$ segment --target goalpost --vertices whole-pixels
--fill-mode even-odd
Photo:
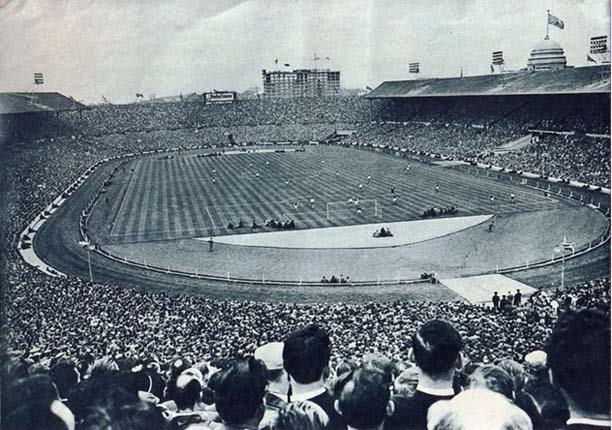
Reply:
[[[378,217],[382,217],[382,207],[379,207],[377,199],[366,199],[360,200],[327,202],[326,207],[326,218],[329,220],[333,218],[340,219],[351,218],[358,215],[358,210],[361,209],[361,216],[368,218],[373,216]]]

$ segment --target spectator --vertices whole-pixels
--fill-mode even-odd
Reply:
[[[361,366],[365,369],[373,369],[382,372],[385,378],[385,383],[389,386],[393,384],[394,374],[394,366],[392,361],[382,353],[369,353],[364,355],[362,359]]]
[[[500,300],[499,296],[497,292],[494,292],[494,294],[492,297],[492,299],[493,307],[495,311],[499,311],[499,306]]]
[[[515,393],[517,393],[523,390],[527,377],[526,373],[522,365],[515,361],[510,359],[497,360],[496,365],[505,371],[512,380],[512,388]]]
[[[547,381],[532,380],[526,386],[524,391],[517,393],[515,404],[525,411],[529,416],[535,429],[563,429],[569,417],[569,413],[567,404],[561,393]]]
[[[2,413],[2,428],[8,430],[75,430],[75,419],[72,413],[60,400],[57,390],[50,377],[43,375],[36,375],[16,380],[7,386],[7,382],[3,380]]]
[[[455,370],[462,367],[461,351],[464,346],[460,335],[454,327],[446,321],[434,320],[427,322],[420,327],[412,337],[412,344],[414,360],[420,371],[418,386],[412,397],[395,396],[393,400],[395,404],[395,412],[388,421],[387,429],[408,428],[422,428],[426,427],[427,411],[432,404],[439,400],[449,400],[457,393],[454,387]]]
[[[324,385],[324,373],[328,369],[331,350],[331,345],[328,335],[316,325],[312,324],[289,334],[284,343],[283,356],[284,367],[291,379],[292,395],[290,401],[308,400],[319,405],[329,417],[331,429],[342,429],[346,427],[343,421],[334,408],[332,395],[327,390]]]
[[[503,395],[509,400],[513,401],[515,397],[515,392],[513,382],[510,376],[500,367],[493,365],[484,365],[479,367],[469,376],[469,388],[479,388],[488,389]]]
[[[142,401],[119,387],[111,387],[110,389],[99,393],[95,401],[86,409],[86,413],[79,425],[79,429],[87,430],[110,429],[151,430],[164,430],[166,427],[166,422],[158,409],[148,402]]]
[[[427,430],[478,430],[482,429],[493,430],[531,430],[533,427],[528,415],[523,411],[511,403],[502,395],[486,389],[471,389],[459,394],[451,400],[440,401],[432,405],[429,410],[427,420]]]
[[[386,418],[393,414],[394,406],[390,398],[390,385],[387,377],[383,372],[372,367],[366,368],[362,366],[342,375],[334,386],[335,402],[335,408],[344,419],[349,430],[354,429],[359,430],[382,429]]]
[[[176,381],[176,385],[175,402],[179,413],[189,413],[197,410],[197,406],[201,399],[201,394],[203,387],[203,377],[200,371],[194,368],[190,368],[182,372],[178,377]]]
[[[550,369],[552,382],[559,387],[567,401],[570,415],[566,429],[595,429],[610,428],[610,317],[598,311],[585,309],[578,311],[569,311],[562,314],[554,328],[547,345],[547,364]]]
[[[283,354],[284,344],[281,342],[271,342],[256,349],[254,355],[256,359],[260,360],[266,365],[268,386],[265,398],[267,407],[278,410],[284,407],[288,400],[289,386],[288,374],[283,367]]]
[[[395,379],[393,387],[393,393],[398,396],[405,397],[411,397],[415,393],[418,384],[419,376],[419,369],[415,366],[409,368],[405,370]]]
[[[265,365],[260,361],[253,358],[235,360],[227,369],[222,370],[215,384],[214,395],[216,409],[223,422],[221,429],[230,429],[234,427],[245,428],[257,428],[265,413],[264,399],[267,382]]]
[[[62,359],[52,366],[49,373],[58,390],[61,400],[66,398],[71,387],[78,383],[80,380],[80,375],[77,369],[76,363],[70,360]]]
[[[273,426],[273,430],[324,430],[328,428],[329,420],[327,413],[318,405],[310,401],[295,401],[297,402],[287,403],[280,411],[276,422]]]
[[[516,307],[521,305],[522,294],[521,294],[520,290],[517,289],[516,292],[513,297],[513,301],[512,305]]]

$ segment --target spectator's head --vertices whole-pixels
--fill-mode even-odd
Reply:
[[[286,394],[289,385],[286,371],[284,370],[283,363],[283,352],[284,344],[281,342],[272,342],[261,346],[255,350],[254,355],[255,358],[262,361],[265,365],[267,370],[267,380],[271,385],[270,390],[278,392],[279,388],[283,394]]]
[[[440,320],[431,320],[422,325],[412,337],[414,360],[423,373],[433,378],[444,375],[456,366],[461,368],[461,357],[460,352],[463,346],[461,337],[457,330],[448,322]]]
[[[534,428],[553,429],[564,428],[569,417],[569,413],[567,403],[558,388],[554,387],[547,381],[530,381],[526,386],[524,391],[517,393],[515,404],[525,411],[531,418]]]
[[[85,353],[80,356],[78,362],[78,370],[80,375],[84,378],[89,375],[89,371],[90,372],[96,358],[90,353]]]
[[[493,365],[484,365],[477,368],[469,377],[469,384],[470,388],[485,388],[503,395],[510,400],[513,400],[515,395],[513,383],[511,378],[504,370],[497,366]]]
[[[203,377],[200,371],[194,368],[190,368],[183,371],[176,380],[176,387],[174,400],[179,410],[193,410],[197,402],[201,401],[202,389],[204,384],[203,381]]]
[[[418,384],[419,378],[419,371],[418,367],[412,367],[403,371],[395,380],[393,385],[394,393],[395,394],[403,396],[412,396],[416,390]]]
[[[342,360],[336,367],[336,376],[338,377],[345,373],[350,371],[354,369],[356,365],[353,361],[349,360]]]
[[[512,380],[515,393],[521,391],[525,385],[526,379],[526,374],[525,370],[522,365],[515,361],[510,359],[503,359],[496,362],[497,366],[504,370],[509,375]]]
[[[78,383],[80,380],[80,375],[77,368],[77,364],[75,362],[68,360],[61,360],[51,367],[49,374],[57,387],[59,394],[61,398],[66,398],[71,387]]]
[[[236,426],[257,423],[263,418],[264,407],[263,400],[267,385],[265,365],[260,361],[253,358],[236,360],[227,369],[220,371],[215,383],[214,392],[214,398],[217,411],[225,423]]]
[[[567,399],[570,410],[578,409],[587,414],[610,414],[610,320],[608,316],[601,312],[589,309],[584,309],[579,311],[569,311],[562,314],[557,322],[549,339],[547,347],[547,361],[551,374],[553,383],[561,389]]]
[[[96,430],[101,429],[126,430],[162,430],[166,428],[166,424],[161,412],[148,402],[142,401],[136,396],[119,387],[112,387],[101,394],[91,406],[87,408],[86,413],[79,427],[80,430]]]
[[[524,365],[526,372],[530,375],[532,379],[536,379],[541,382],[548,382],[550,378],[549,373],[547,366],[547,356],[546,352],[540,350],[536,350],[529,353],[525,355],[524,360],[525,360]]]
[[[12,357],[3,357],[0,361],[0,365],[2,370],[1,375],[4,380],[18,379],[27,377],[30,373],[29,366],[26,360],[22,358]]]
[[[363,356],[362,361],[362,367],[369,369],[375,369],[381,371],[385,375],[387,384],[391,384],[393,382],[394,374],[394,364],[389,358],[384,355],[380,353],[368,353]]]
[[[376,369],[359,367],[354,370],[340,376],[334,385],[335,407],[339,414],[343,417],[350,428],[362,430],[380,428],[384,422],[385,418],[393,413],[394,408],[390,398],[390,385],[385,374],[381,371]]]
[[[75,418],[71,411],[59,400],[59,396],[51,378],[45,375],[37,375],[16,380],[3,390],[2,415],[3,428],[10,430],[19,430],[23,429],[34,430],[73,430],[75,426]]]
[[[290,334],[284,342],[283,357],[284,368],[293,380],[300,384],[309,384],[315,382],[322,381],[324,372],[328,365],[331,351],[331,344],[327,333],[315,325],[309,325]]]
[[[180,357],[175,359],[170,363],[169,372],[171,378],[175,378],[179,375],[185,370],[192,366],[191,361],[186,358]]]
[[[119,368],[116,362],[112,356],[107,355],[95,360],[92,366],[91,371],[92,374],[100,372],[113,372],[119,370]]]
[[[494,430],[532,430],[532,424],[528,415],[522,410],[508,401],[503,395],[484,389],[470,389],[459,394],[450,400],[436,402],[429,408],[427,416],[427,430],[477,430],[481,429]]]
[[[273,426],[274,430],[322,430],[326,429],[329,423],[329,418],[325,411],[317,404],[309,401],[296,401],[285,405],[279,412],[276,422]]]

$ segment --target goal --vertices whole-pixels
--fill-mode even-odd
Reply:
[[[343,201],[327,202],[326,207],[326,217],[328,220],[333,219],[337,220],[342,219],[348,219],[353,218],[358,215],[358,209],[361,209],[361,216],[366,218],[379,217],[382,215],[382,207],[379,207],[377,199],[363,199],[365,200],[351,201]]]

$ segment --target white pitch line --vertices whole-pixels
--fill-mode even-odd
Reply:
[[[213,227],[214,228],[216,229],[217,228],[214,221],[212,216],[211,215],[209,211],[208,206],[206,206],[205,209],[212,223]]]

